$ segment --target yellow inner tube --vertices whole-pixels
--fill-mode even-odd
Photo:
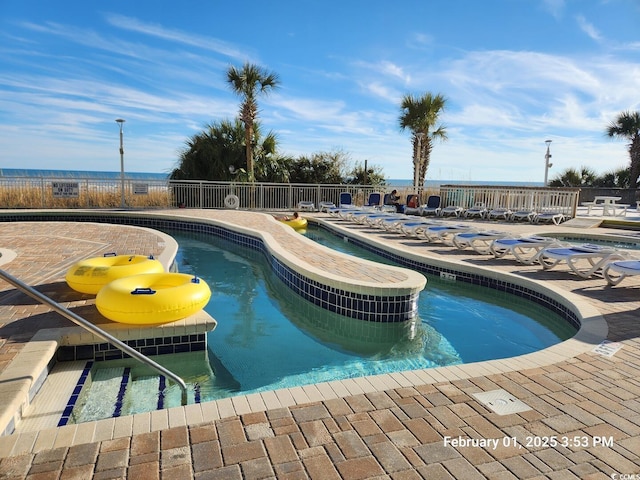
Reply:
[[[296,230],[304,229],[307,227],[307,223],[308,223],[306,218],[304,218],[300,217],[296,219],[284,220],[279,220],[283,223],[290,226]]]
[[[204,308],[210,299],[211,292],[209,287],[205,281],[192,275],[177,273],[156,273],[136,275],[115,280],[103,287],[98,293],[96,300],[96,306],[98,310],[104,317],[117,322],[131,324],[153,324],[170,322],[184,318],[197,312]]]
[[[65,278],[69,287],[81,293],[96,294],[103,286],[112,281],[119,278],[145,273],[160,273],[164,272],[164,267],[160,261],[142,255],[109,255],[111,256],[96,257],[83,260],[73,265],[68,271]]]

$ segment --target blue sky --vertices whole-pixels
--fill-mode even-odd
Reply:
[[[224,76],[229,66],[253,62],[279,74],[282,87],[260,100],[262,129],[277,132],[281,153],[296,155],[339,149],[349,153],[352,160],[381,166],[387,178],[412,178],[410,135],[398,129],[399,101],[404,94],[440,93],[448,97],[448,107],[441,118],[450,139],[435,145],[427,179],[446,180],[544,181],[545,140],[552,139],[550,178],[568,167],[587,166],[601,173],[628,166],[626,142],[605,137],[604,129],[623,110],[640,110],[640,2],[632,0],[463,0],[449,2],[361,0],[191,1],[172,2],[140,0],[107,2],[24,0],[0,0],[0,167],[119,171],[117,118],[124,118],[125,169],[140,172],[170,172],[188,138],[212,122],[236,117],[239,99],[228,89]]]

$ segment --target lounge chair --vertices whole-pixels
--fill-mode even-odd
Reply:
[[[351,193],[347,192],[341,192],[340,195],[339,208],[352,208],[356,206],[356,205],[352,203],[352,197]]]
[[[541,251],[546,248],[552,246],[562,246],[557,239],[549,237],[535,236],[528,237],[506,238],[497,239],[493,241],[490,247],[490,252],[497,258],[501,258],[509,254],[513,255],[518,262],[528,265],[530,265],[538,262],[538,257]]]
[[[369,196],[368,200],[364,207],[369,207],[378,208],[381,206],[382,198],[381,193],[377,192],[372,192]]]
[[[494,240],[503,238],[508,235],[504,232],[492,230],[490,231],[486,231],[460,232],[455,234],[452,239],[452,242],[455,247],[462,250],[468,247],[480,254],[486,254],[491,253],[491,246]]]
[[[442,225],[441,223],[434,221],[424,219],[426,220],[415,220],[412,222],[402,222],[399,226],[399,231],[408,237],[419,237],[423,232],[427,228],[431,226]]]
[[[640,275],[640,260],[634,259],[627,260],[622,260],[609,262],[604,267],[602,273],[604,277],[610,285],[618,285],[622,280],[628,276],[636,275]]]
[[[511,221],[517,222],[520,221],[527,221],[531,223],[534,223],[537,213],[536,211],[532,210],[528,210],[518,210],[512,213],[509,219]]]
[[[397,209],[395,205],[390,203],[390,193],[385,193],[382,201],[382,205],[380,207],[381,211],[386,212],[393,212],[397,213]]]
[[[315,211],[315,205],[313,202],[309,201],[300,201],[297,206],[298,210],[303,211],[311,211],[311,212]]]
[[[484,218],[488,212],[488,211],[484,202],[476,202],[473,206],[466,210],[463,214],[465,218],[471,218],[475,217]]]
[[[444,225],[440,224],[438,225],[432,225],[422,230],[421,234],[427,241],[431,242],[440,241],[448,245],[452,244],[449,239],[458,233],[472,231],[473,227],[469,225],[456,224],[450,225]]]
[[[349,220],[351,212],[359,212],[363,210],[359,207],[353,206],[354,207],[333,208],[329,208],[328,213],[332,216],[336,216],[344,220]]]
[[[574,273],[582,278],[588,278],[596,274],[600,273],[606,264],[614,260],[619,260],[627,258],[623,252],[614,248],[588,244],[578,246],[550,247],[541,250],[539,257],[539,262],[544,270],[548,270],[564,262]]]
[[[490,220],[493,219],[498,219],[509,220],[513,212],[508,208],[502,207],[498,207],[491,210],[487,213],[486,218]]]
[[[440,210],[439,215],[444,217],[449,216],[453,216],[460,217],[460,216],[464,211],[463,207],[450,205],[450,206],[445,207]]]
[[[336,205],[332,202],[328,201],[323,201],[319,203],[319,211],[322,212],[329,213],[330,208],[331,209],[335,209]]]
[[[398,214],[397,218],[390,217],[386,219],[383,219],[378,222],[378,226],[383,229],[390,232],[400,232],[402,224],[413,223],[417,223],[416,218],[412,218],[412,216],[408,216],[404,214]]]
[[[345,219],[355,223],[361,224],[365,224],[368,217],[372,216],[387,215],[380,212],[372,209],[366,208],[362,209],[353,210],[346,212]]]
[[[533,223],[555,223],[553,224],[558,225],[567,219],[564,214],[560,212],[543,212],[538,214],[533,218]]]
[[[400,214],[389,212],[385,212],[381,212],[364,216],[364,220],[360,223],[365,223],[374,228],[381,228],[381,222],[390,219],[397,219]]]
[[[418,214],[422,216],[434,215],[437,216],[440,211],[440,207],[441,197],[437,195],[432,195],[428,197],[426,204],[419,207],[418,210]]]
[[[419,215],[420,213],[419,209],[420,205],[420,201],[418,195],[414,194],[408,194],[406,201],[406,205],[404,209],[404,213],[408,215]]]

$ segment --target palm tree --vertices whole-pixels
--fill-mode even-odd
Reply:
[[[257,97],[258,93],[267,94],[271,90],[279,87],[279,79],[277,74],[268,71],[258,66],[246,62],[241,69],[231,66],[227,72],[227,81],[230,85],[234,93],[240,96],[242,100],[240,107],[240,119],[244,124],[245,130],[246,165],[249,178],[249,181],[254,181],[253,149],[253,136],[254,124],[258,115]]]
[[[205,130],[192,136],[185,142],[186,146],[180,154],[179,165],[171,174],[171,179],[182,180],[190,179],[226,181],[237,179],[235,171],[244,172],[243,166],[245,159],[245,130],[242,123],[238,118],[233,121],[225,120],[207,125]],[[262,139],[260,125],[257,121],[253,126],[253,136],[255,143],[256,157],[256,169],[261,179],[267,177],[272,181],[286,181],[288,177],[286,165],[277,154],[277,136],[271,131]]]
[[[630,169],[629,182],[631,188],[637,188],[639,183],[640,171],[640,112],[623,111],[607,128],[605,133],[610,137],[619,137],[629,140]]]
[[[595,172],[588,167],[582,166],[579,170],[574,168],[568,168],[563,172],[558,175],[552,180],[549,182],[549,186],[556,187],[590,187],[594,185],[597,177]]]
[[[430,160],[430,156],[433,146],[433,141],[437,139],[447,140],[446,129],[443,125],[437,125],[439,117],[446,105],[447,99],[441,94],[434,95],[428,92],[419,97],[408,94],[403,97],[401,103],[401,114],[399,118],[401,130],[409,129],[412,133],[414,176],[414,187],[418,190],[418,185],[423,185]]]

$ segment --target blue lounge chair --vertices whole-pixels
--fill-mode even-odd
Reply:
[[[452,244],[448,239],[458,233],[474,231],[471,225],[456,224],[450,225],[441,225],[433,225],[426,228],[421,232],[422,236],[429,242],[441,241],[448,245]]]
[[[640,275],[640,260],[634,259],[628,259],[630,260],[613,261],[605,265],[602,272],[604,277],[610,285],[618,285],[622,280],[628,276],[636,275]]]
[[[378,222],[378,226],[389,232],[400,232],[402,224],[417,223],[417,218],[403,214],[398,214],[395,218],[391,217],[383,219]]]
[[[429,220],[415,220],[408,222],[403,222],[399,225],[399,229],[405,236],[410,237],[419,237],[423,232],[427,228],[431,226],[442,225],[442,223],[437,221]]]
[[[491,253],[491,246],[493,241],[508,236],[505,232],[492,230],[488,231],[476,231],[470,232],[466,231],[457,233],[453,236],[452,241],[453,245],[459,249],[471,248],[476,252],[480,254],[486,254]]]
[[[427,203],[419,208],[419,215],[423,216],[432,215],[438,216],[440,209],[441,197],[437,195],[432,195],[427,198]]]
[[[347,192],[341,192],[340,195],[339,208],[352,208],[356,206],[352,203],[352,197],[351,193]]]
[[[374,192],[370,194],[367,203],[363,206],[368,207],[380,207],[382,198],[380,193],[378,192]]]
[[[605,265],[614,260],[621,260],[629,257],[621,251],[614,248],[588,244],[578,246],[552,247],[543,249],[540,253],[539,262],[544,270],[548,270],[564,262],[574,273],[582,278],[588,278],[596,274],[601,273]]]
[[[538,263],[538,256],[543,249],[552,246],[560,246],[565,245],[554,238],[538,236],[530,236],[528,237],[506,238],[497,239],[492,242],[490,249],[495,258],[501,258],[509,254],[513,255],[518,262],[528,265]]]

